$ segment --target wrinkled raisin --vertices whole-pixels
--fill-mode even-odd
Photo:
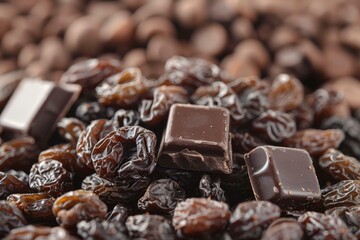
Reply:
[[[264,233],[261,239],[264,240],[286,240],[284,239],[293,240],[302,240],[304,235],[304,233],[302,229],[302,227],[296,220],[289,218],[282,218],[275,220],[268,228]]]
[[[26,221],[21,211],[16,207],[11,204],[4,201],[0,201],[0,213],[1,211],[0,218],[0,237],[3,237],[11,231],[12,229],[22,227],[26,225]]]
[[[185,191],[180,187],[178,183],[170,179],[159,179],[161,180],[156,180],[149,185],[144,195],[139,199],[138,204],[138,208],[142,211],[147,212],[151,214],[170,215],[172,214],[178,202],[185,201]]]
[[[77,238],[73,236],[67,231],[64,228],[60,227],[52,227],[54,228],[41,226],[28,225],[23,227],[22,227],[12,230],[9,234],[5,239],[6,240],[27,240],[31,239],[36,240],[41,240],[45,239],[50,240],[77,240]]]
[[[82,131],[85,130],[85,124],[79,120],[75,118],[62,118],[57,124],[58,129],[60,134],[65,140],[69,141],[72,145],[76,146],[76,144]]]
[[[172,104],[177,103],[188,103],[188,98],[187,93],[184,88],[177,86],[160,86],[154,90],[152,99],[150,100],[145,99],[140,102],[139,108],[140,116],[142,122],[148,125],[155,125],[166,119],[169,111]]]
[[[311,129],[308,129],[299,131],[294,135],[290,138],[289,138],[284,141],[284,145],[289,147],[300,148],[304,149],[309,152],[311,156],[317,157],[323,154],[327,149],[332,148],[337,148],[344,139],[344,135],[343,131],[336,129],[323,130]]]
[[[228,208],[227,204],[209,199],[201,198],[189,198],[184,201],[179,203],[176,207],[174,213],[172,221],[174,228],[183,235],[189,237],[201,237],[210,236],[213,234],[222,233],[226,226],[229,220],[231,214]]]
[[[277,111],[269,110],[264,112],[257,118],[252,122],[252,127],[251,129],[252,133],[257,134],[266,140],[276,143],[282,142],[282,141],[291,137],[295,134],[296,130],[296,125],[294,120],[290,114]]]
[[[236,207],[230,219],[229,230],[230,234],[233,239],[258,239],[262,236],[263,232],[272,222],[280,217],[280,208],[272,203],[264,201],[252,201],[241,203]]]
[[[46,192],[54,196],[58,196],[67,191],[71,189],[73,185],[72,182],[72,174],[64,168],[62,163],[58,161],[54,160],[45,160],[39,163],[35,163],[32,167],[30,171],[29,178],[29,184],[31,188],[39,192]]]
[[[209,175],[205,174],[204,174],[200,180],[199,185],[199,189],[202,196],[202,197],[207,198],[209,198],[213,200],[225,202],[226,198],[225,200],[224,190],[220,187],[221,182],[220,178],[216,178],[212,179]]]
[[[129,107],[135,103],[147,90],[144,82],[144,78],[139,68],[127,68],[121,72],[111,76],[105,79],[100,85],[96,87],[96,92],[99,102],[104,105],[108,106]]]
[[[356,238],[350,231],[342,220],[339,218],[315,212],[307,212],[298,218],[298,220],[302,225],[305,232],[306,237],[310,239],[328,239],[355,240]]]
[[[129,239],[125,232],[125,227],[122,226],[113,222],[109,222],[104,220],[100,220],[94,219],[88,222],[86,221],[82,221],[77,224],[77,232],[83,239],[104,240],[118,239],[125,240]]]
[[[138,112],[133,110],[129,110],[121,109],[117,111],[116,111],[112,119],[113,128],[116,129],[120,128],[124,126],[135,126],[139,125],[140,120],[140,116]]]
[[[325,212],[327,215],[331,215],[335,217],[337,217],[343,220],[347,225],[353,234],[359,239],[360,235],[360,205],[356,205],[358,206],[346,207],[337,207],[330,209]]]
[[[13,170],[11,170],[7,172],[0,172],[0,199],[4,199],[11,194],[16,193],[22,193],[29,192],[30,188],[28,184],[28,176],[25,172],[19,171],[17,172]]]
[[[356,159],[345,155],[339,151],[332,148],[326,151],[319,159],[319,163],[320,167],[329,173],[334,179],[339,180],[360,180],[360,162]]]
[[[131,209],[130,209],[124,205],[120,204],[116,204],[112,211],[107,214],[106,219],[111,222],[114,222],[119,223],[125,225],[125,222],[126,220],[129,216],[131,212]]]
[[[38,153],[38,149],[33,138],[29,137],[22,138],[16,139],[3,143],[0,148],[0,171],[6,171],[11,169],[18,170],[22,170],[26,171],[30,169],[31,165],[36,161]]]
[[[249,89],[240,95],[239,97],[244,109],[245,109],[245,119],[246,121],[250,121],[254,119],[264,112],[269,108],[269,102],[267,97],[265,93],[261,91],[254,91],[253,89]]]
[[[90,123],[94,120],[101,119],[109,119],[114,115],[115,111],[113,108],[109,107],[105,107],[101,105],[97,102],[82,102],[76,109],[75,116],[82,121],[86,123]]]
[[[242,92],[247,90],[249,89],[253,89],[253,91],[259,90],[267,93],[270,88],[269,83],[260,79],[256,76],[247,76],[249,77],[238,78],[234,79],[226,84],[233,89],[237,94],[241,94]]]
[[[254,135],[247,132],[236,132],[231,135],[232,137],[232,150],[235,152],[244,154],[249,152],[255,148],[259,146],[265,145],[265,143]]]
[[[160,240],[168,240],[175,239],[174,233],[173,229],[169,220],[162,216],[146,214],[142,214],[144,215],[140,215],[130,216],[126,221],[126,226],[128,230],[129,234],[132,239],[139,239]]]
[[[53,212],[56,217],[57,222],[62,226],[68,228],[73,228],[78,223],[83,220],[90,220],[96,218],[104,219],[106,215],[107,210],[107,206],[100,200],[98,196],[93,193],[89,191],[81,190],[77,190],[75,191],[71,191],[57,198],[53,205]]]
[[[96,173],[101,177],[111,181],[115,181],[143,179],[151,174],[156,164],[157,160],[155,155],[156,137],[154,133],[141,127],[135,126],[126,126],[111,132],[97,143],[94,147],[91,155]]]
[[[360,205],[360,180],[344,180],[334,185],[328,187],[322,190],[323,203],[324,207],[328,209],[330,208],[343,206],[346,207],[356,205]]]
[[[297,128],[299,130],[309,128],[312,126],[314,119],[314,111],[306,104],[304,103],[300,105],[300,106],[293,110],[291,112],[296,122]]]

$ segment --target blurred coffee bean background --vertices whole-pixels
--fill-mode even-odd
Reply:
[[[357,78],[360,78],[360,1],[356,0],[208,0],[129,0],[107,1],[85,0],[9,0],[0,2],[0,74],[13,73],[12,77],[26,76],[58,81],[62,74],[70,65],[83,59],[96,57],[109,58],[119,58],[124,66],[135,66],[140,68],[147,77],[157,77],[162,73],[164,62],[173,55],[192,56],[202,57],[218,64],[232,76],[239,77],[254,75],[264,78],[271,78],[282,72],[294,74],[311,90],[326,83],[326,87],[349,90],[349,94],[360,95],[360,86]],[[360,108],[360,101],[354,101],[350,104],[359,104]]]

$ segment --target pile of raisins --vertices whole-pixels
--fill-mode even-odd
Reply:
[[[32,137],[22,137],[2,143],[0,147],[0,238],[11,239],[219,239],[261,239],[266,240],[295,239],[347,239],[354,240],[360,238],[360,141],[360,123],[355,116],[343,119],[333,107],[345,100],[340,93],[322,89],[310,92],[293,76],[282,74],[273,79],[262,80],[256,77],[231,78],[216,65],[205,60],[174,56],[165,63],[163,75],[157,79],[147,79],[138,68],[122,68],[121,63],[103,59],[92,59],[92,64],[79,62],[70,68],[62,77],[69,82],[80,84],[85,89],[67,116],[58,122],[58,132],[54,134],[48,146],[39,146]],[[233,172],[229,174],[180,170],[158,166],[157,157],[162,136],[170,108],[175,102],[228,108],[231,118],[231,140],[233,152]],[[313,159],[322,190],[322,202],[311,211],[287,212],[270,202],[254,200],[243,155],[260,145],[275,145],[306,149]]]

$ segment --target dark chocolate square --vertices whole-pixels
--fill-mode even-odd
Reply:
[[[299,210],[311,208],[311,205],[319,201],[321,196],[320,189],[318,181],[311,157],[305,150],[293,148],[288,148],[272,146],[262,146],[256,148],[249,153],[245,155],[245,160],[248,170],[250,180],[256,200],[268,200],[288,210]]]
[[[171,108],[165,132],[162,141],[159,158],[159,165],[166,167],[184,169],[192,171],[205,171],[231,173],[232,169],[232,155],[229,132],[230,124],[229,112],[226,108],[201,106],[186,104],[174,104]]]

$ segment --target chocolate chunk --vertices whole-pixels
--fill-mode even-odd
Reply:
[[[161,166],[196,171],[215,172],[232,173],[232,152],[229,133],[230,115],[227,109],[216,107],[210,107],[180,104],[174,104],[171,108],[168,120],[167,127],[162,140],[159,158],[159,163]]]
[[[0,108],[3,108],[13,93],[23,77],[24,77],[24,72],[21,70],[16,70],[18,71],[14,71],[4,74],[0,75]]]
[[[65,115],[73,103],[77,98],[81,90],[80,85],[57,85],[53,82],[34,79],[24,79],[19,85],[5,107],[0,117],[0,124],[4,129],[4,136],[7,138],[13,138],[18,136],[27,135],[32,136],[41,142],[46,141],[56,126],[56,121],[65,116]]]
[[[305,150],[293,148],[288,148],[272,146],[260,146],[245,155],[245,161],[248,168],[248,172],[254,195],[257,200],[267,200],[272,202],[287,210],[308,210],[315,203],[319,201],[321,197],[319,184],[310,155]]]

